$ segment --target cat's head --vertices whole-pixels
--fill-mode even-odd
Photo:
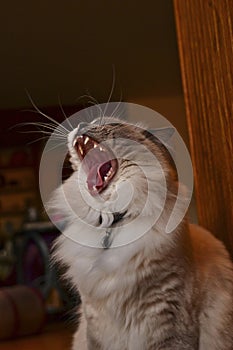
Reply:
[[[88,220],[92,213],[91,224],[96,226],[114,224],[121,219],[132,219],[140,215],[154,215],[158,212],[162,212],[168,193],[177,194],[177,177],[175,165],[164,143],[171,135],[171,129],[159,129],[155,135],[146,130],[142,126],[130,124],[114,118],[102,118],[89,124],[81,124],[68,135],[68,144],[70,159],[74,172],[64,185],[75,212]],[[76,193],[76,202],[82,202],[81,208],[76,204],[75,199],[71,200]],[[89,208],[85,212],[84,207]],[[81,213],[77,212],[79,207]]]
[[[151,132],[141,125],[136,125],[113,118],[102,117],[90,123],[81,123],[68,134],[68,148],[71,162],[74,172],[55,192],[47,206],[49,215],[53,221],[66,236],[82,245],[107,248],[120,246],[133,242],[149,231],[162,234],[152,236],[161,237],[166,233],[174,231],[183,218],[186,210],[184,196],[180,194],[180,185],[177,180],[177,169],[170,153],[169,140],[174,132],[175,128],[167,128],[157,129]],[[167,230],[169,223],[172,228]]]
[[[98,119],[90,124],[79,123],[81,124],[69,134],[68,141],[69,152],[71,156],[70,160],[74,170],[79,170],[81,161],[87,176],[87,186],[90,193],[94,196],[101,192],[112,183],[113,179],[118,172],[122,177],[122,170],[129,165],[139,166],[143,163],[145,167],[149,165],[145,160],[148,158],[145,152],[151,152],[161,164],[167,176],[171,172],[171,168],[174,164],[169,153],[164,145],[164,143],[174,130],[170,128],[158,129],[156,132],[156,136],[139,126],[123,122],[115,118],[100,118],[101,124],[98,124]]]

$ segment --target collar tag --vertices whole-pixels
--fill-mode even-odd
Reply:
[[[105,249],[109,249],[112,243],[111,236],[112,231],[111,229],[107,229],[104,237],[103,238],[101,243],[103,248]]]

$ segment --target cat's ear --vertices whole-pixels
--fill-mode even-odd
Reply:
[[[148,132],[157,138],[161,143],[166,144],[167,144],[174,134],[176,130],[174,127],[162,127],[164,128],[149,129]]]

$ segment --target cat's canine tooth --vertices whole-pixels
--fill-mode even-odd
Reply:
[[[95,141],[94,144],[94,148],[98,147],[98,145]]]
[[[111,167],[107,174],[107,176],[110,176],[112,174],[113,170]]]
[[[100,151],[104,151],[104,150],[101,146],[99,147]]]
[[[89,139],[89,137],[87,135],[84,141],[84,145],[86,145],[88,143]]]
[[[82,156],[83,154],[83,150],[81,146],[79,144],[79,147],[78,147],[81,154]]]

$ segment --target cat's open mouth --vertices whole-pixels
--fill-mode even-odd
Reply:
[[[89,136],[84,134],[77,137],[74,141],[74,146],[80,159],[83,163],[82,164],[87,175],[87,183],[89,192],[93,195],[96,195],[106,188],[116,173],[118,168],[118,162],[111,151],[101,144],[100,144]]]

